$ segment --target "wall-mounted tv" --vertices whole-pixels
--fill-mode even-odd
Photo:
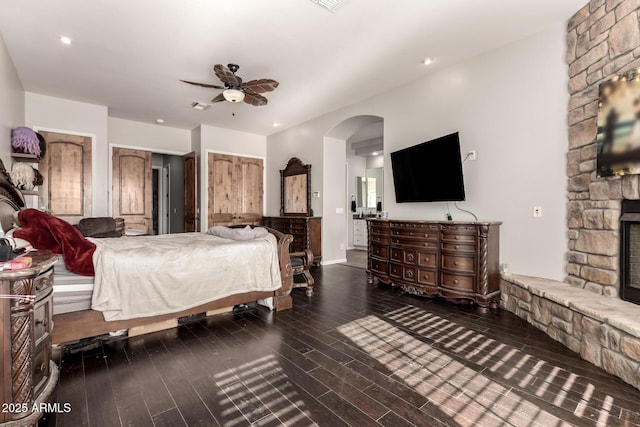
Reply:
[[[465,194],[459,138],[459,134],[457,132],[390,153],[396,200],[397,203],[414,202],[465,201]]]
[[[639,69],[634,69],[622,75],[616,76],[600,85],[599,90],[599,104],[597,122],[597,175],[601,177],[640,173],[640,76]]]

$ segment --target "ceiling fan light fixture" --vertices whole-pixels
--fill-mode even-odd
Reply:
[[[242,102],[244,99],[245,95],[243,91],[236,89],[227,89],[223,91],[223,97],[228,101],[234,103]]]

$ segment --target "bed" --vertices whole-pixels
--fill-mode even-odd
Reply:
[[[54,267],[53,328],[53,343],[62,343],[112,332],[135,328],[260,300],[271,302],[270,307],[277,311],[292,308],[291,290],[293,281],[289,247],[293,237],[267,228],[269,233],[259,239],[235,241],[201,233],[187,233],[157,236],[144,236],[98,239],[85,239],[97,247],[91,257],[95,271],[93,276],[70,271],[69,260],[61,257]],[[4,231],[11,227],[20,204],[12,195],[0,191],[0,222]],[[82,257],[87,258],[87,250],[75,241],[73,249]],[[24,219],[31,210],[20,210],[20,217]],[[34,238],[44,233],[38,229]],[[0,190],[4,187],[0,178]],[[28,230],[31,224],[20,231]]]

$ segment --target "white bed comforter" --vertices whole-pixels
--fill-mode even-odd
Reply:
[[[97,245],[93,258],[95,275],[91,309],[102,311],[106,321],[151,316],[176,312],[231,295],[251,291],[272,291],[281,287],[281,281],[276,238],[270,232],[267,236],[245,241],[235,241],[201,233],[182,233],[165,235],[99,239],[89,239]]]

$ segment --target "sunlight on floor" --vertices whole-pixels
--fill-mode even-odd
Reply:
[[[221,402],[237,407],[247,418],[240,416],[235,420],[224,425],[246,425],[247,421],[254,423],[272,413],[276,416],[281,425],[311,425],[315,423],[309,418],[309,411],[304,409],[304,400],[294,389],[286,374],[280,366],[274,355],[268,355],[253,361],[239,365],[216,375],[214,380],[222,390],[219,397]],[[226,411],[226,416],[234,412],[230,406]]]
[[[393,374],[425,397],[459,425],[499,425],[505,422],[520,426],[558,426],[570,424],[541,408],[538,403],[549,405],[549,397],[553,404],[567,408],[574,407],[574,416],[605,427],[612,414],[614,399],[609,395],[597,392],[587,379],[569,372],[546,361],[538,359],[517,348],[500,343],[480,333],[415,307],[407,306],[387,314],[386,320],[372,315],[353,321],[337,329],[358,346],[387,367]],[[526,394],[511,388],[510,384],[517,385],[531,393]],[[401,329],[413,331],[416,336]]]

